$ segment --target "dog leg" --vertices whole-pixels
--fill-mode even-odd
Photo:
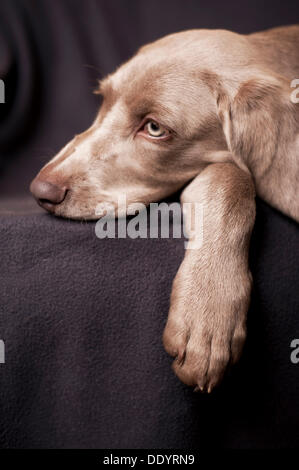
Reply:
[[[248,266],[248,255],[249,241],[255,218],[255,191],[251,176],[231,163],[213,163],[206,167],[184,190],[181,197],[182,203],[201,203],[203,210],[203,242],[201,247],[187,250],[183,261],[173,283],[170,311],[164,333],[163,340],[166,351],[175,358],[173,365],[174,371],[184,383],[209,392],[220,382],[229,363],[235,363],[240,356],[246,335],[246,317],[249,304],[251,288],[251,276]],[[193,241],[189,238],[189,245]]]

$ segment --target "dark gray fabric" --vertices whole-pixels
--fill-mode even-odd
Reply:
[[[167,315],[171,283],[183,255],[183,240],[118,239],[100,240],[95,237],[95,224],[64,221],[39,212],[28,203],[16,209],[11,201],[11,212],[1,216],[0,232],[2,269],[0,274],[1,298],[0,332],[6,346],[6,365],[0,365],[1,382],[0,397],[0,438],[2,447],[112,447],[155,448],[266,447],[298,445],[299,405],[298,366],[290,362],[290,340],[298,334],[298,259],[294,256],[298,245],[298,227],[260,202],[250,259],[255,281],[253,301],[249,314],[249,335],[243,358],[221,387],[210,396],[200,396],[179,382],[170,369],[171,360],[162,349],[161,338]]]
[[[290,341],[299,336],[298,263],[298,225],[259,201],[257,220],[251,247],[250,262],[254,278],[254,293],[248,321],[248,340],[242,360],[218,390],[210,396],[197,395],[177,380],[170,368],[171,360],[162,349],[161,337],[167,314],[171,283],[184,253],[183,240],[98,240],[94,233],[95,224],[65,221],[44,214],[27,196],[29,182],[36,172],[69,138],[89,125],[97,110],[100,100],[91,93],[99,77],[111,71],[143,43],[170,32],[192,27],[223,27],[245,32],[298,21],[298,6],[293,2],[255,2],[150,1],[2,0],[0,6],[0,72],[7,86],[7,103],[0,106],[0,158],[2,165],[0,184],[0,338],[6,342],[6,364],[0,364],[0,444],[2,448],[51,447],[213,448],[224,447],[298,447],[299,403],[299,366],[290,362]]]

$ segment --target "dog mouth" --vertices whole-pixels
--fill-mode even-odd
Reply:
[[[102,217],[111,213],[111,217],[117,214],[116,206],[114,203],[93,201],[92,200],[83,202],[74,198],[74,195],[71,190],[68,190],[62,202],[58,203],[54,203],[46,199],[42,199],[37,200],[38,205],[51,215],[56,217],[70,220],[85,221],[99,220]]]
[[[166,195],[153,191],[145,190],[141,191],[140,188],[129,191],[122,188],[115,189],[93,188],[94,193],[88,188],[72,188],[42,180],[37,177],[31,182],[30,190],[38,205],[48,213],[57,217],[72,220],[99,220],[105,216],[115,218],[119,218],[134,215],[136,211],[140,211],[145,208],[152,202],[161,200]]]
[[[59,191],[53,184],[53,188],[47,183],[37,184],[33,181],[30,186],[30,190],[38,205],[48,213],[57,217],[72,220],[95,220],[100,218],[101,216],[96,214],[96,207],[89,207],[89,204],[74,200],[74,192],[66,188],[59,188]],[[39,197],[44,195],[48,197]]]
[[[45,199],[42,198],[37,200],[38,205],[48,212],[54,214],[55,214],[55,210],[57,206],[57,204],[55,204],[46,199]]]

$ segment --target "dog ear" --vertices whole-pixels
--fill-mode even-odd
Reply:
[[[294,109],[290,98],[291,94],[290,84],[283,78],[265,75],[252,78],[242,83],[232,99],[222,89],[217,92],[217,111],[227,143],[228,148],[234,155],[240,165],[249,168],[254,174],[257,167],[260,174],[267,170],[273,158],[282,146],[286,145],[286,139],[291,136],[291,128],[294,128]]]

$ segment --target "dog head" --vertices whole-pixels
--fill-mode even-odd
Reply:
[[[229,147],[223,110],[225,101],[224,96],[229,101],[242,81],[240,70],[248,70],[252,59],[249,44],[245,37],[225,31],[198,30],[174,34],[141,48],[133,58],[101,82],[98,91],[103,97],[102,105],[96,118],[89,129],[74,138],[41,170],[31,184],[32,193],[43,207],[56,215],[72,218],[87,219],[97,218],[96,209],[98,204],[112,203],[116,206],[120,196],[124,195],[128,204],[139,202],[145,204],[162,199],[175,192],[195,176],[209,161],[230,161]]]

